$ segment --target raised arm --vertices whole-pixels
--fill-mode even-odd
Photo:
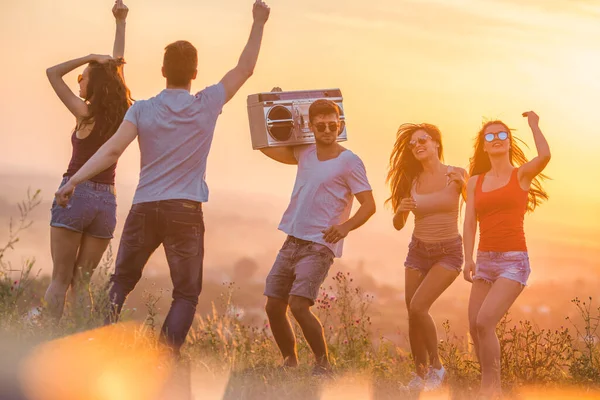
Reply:
[[[551,159],[551,155],[549,145],[540,128],[539,127],[539,116],[533,111],[523,113],[523,116],[528,118],[528,123],[532,131],[538,155],[528,162],[519,168],[519,180],[522,184],[522,187],[529,187],[533,179],[542,172]]]
[[[90,54],[90,55],[67,61],[49,68],[45,71],[52,87],[57,95],[63,103],[76,118],[85,118],[88,114],[88,107],[85,101],[73,93],[63,80],[63,76],[77,68],[94,61],[101,63],[106,62],[112,58],[108,56]]]
[[[116,133],[81,167],[69,180],[69,181],[58,190],[55,195],[58,205],[65,207],[73,193],[76,186],[80,183],[90,179],[114,164],[132,141],[137,137],[137,126],[128,120],[124,120],[121,124]]]
[[[267,156],[272,159],[281,163],[292,165],[297,165],[298,161],[295,156],[292,146],[284,146],[282,147],[261,148],[260,151]]]
[[[116,0],[112,11],[115,18],[116,26],[115,38],[114,42],[113,51],[113,58],[123,58],[125,50],[125,42],[126,20],[128,13],[129,9],[123,2],[123,0]]]
[[[466,281],[473,282],[472,278],[475,271],[474,251],[475,237],[477,226],[477,218],[475,208],[474,198],[475,188],[478,177],[476,176],[469,178],[467,185],[466,210],[463,231],[463,241],[465,261],[464,276]]]
[[[221,81],[225,89],[225,103],[230,100],[253,73],[256,65],[260,49],[265,25],[269,17],[270,11],[269,7],[262,0],[256,0],[253,7],[253,18],[254,20],[249,38],[236,67],[228,72]]]

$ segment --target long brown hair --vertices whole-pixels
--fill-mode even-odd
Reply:
[[[85,100],[88,104],[89,115],[81,122],[81,125],[93,123],[94,125],[91,134],[98,134],[107,140],[116,132],[132,102],[130,92],[125,83],[122,73],[123,59],[119,58],[102,64],[95,62],[90,62],[89,67],[89,81],[87,87],[87,92]]]
[[[409,196],[413,180],[423,171],[422,163],[417,160],[408,145],[412,136],[416,131],[421,130],[425,131],[439,145],[438,154],[438,158],[443,162],[443,148],[441,134],[440,130],[434,125],[425,123],[417,124],[407,123],[401,125],[397,132],[396,141],[390,157],[386,182],[390,186],[391,196],[386,200],[386,204],[391,202],[394,212],[396,212],[402,199]]]
[[[520,143],[527,147],[523,141],[513,135],[511,130],[506,124],[499,120],[492,121],[484,122],[475,140],[474,147],[474,154],[470,159],[469,172],[469,176],[473,176],[483,174],[491,170],[491,163],[488,155],[484,150],[484,131],[491,125],[498,124],[503,126],[509,135],[510,144],[509,155],[509,161],[511,165],[519,167],[529,161],[517,143]],[[531,212],[544,201],[548,200],[549,196],[542,186],[541,181],[549,178],[545,174],[540,174],[533,179],[529,190],[527,211]]]

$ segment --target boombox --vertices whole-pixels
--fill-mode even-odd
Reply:
[[[247,105],[252,143],[253,149],[271,147],[310,144],[315,142],[314,135],[309,128],[309,106],[317,99],[328,99],[336,103],[340,110],[340,130],[338,134],[338,141],[346,141],[347,137],[342,95],[340,89],[329,89],[327,90],[285,91],[273,92],[267,92],[249,95],[247,101]]]

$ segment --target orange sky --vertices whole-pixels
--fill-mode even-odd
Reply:
[[[533,140],[522,112],[533,108],[541,117],[541,126],[549,141],[554,156],[546,171],[554,180],[546,184],[552,200],[527,220],[529,230],[557,239],[547,228],[559,222],[564,240],[598,243],[600,215],[600,132],[597,119],[600,96],[600,4],[591,0],[389,0],[311,0],[297,1],[271,0],[272,11],[256,73],[225,109],[218,123],[209,162],[207,181],[213,193],[224,190],[264,195],[273,193],[283,210],[292,187],[295,169],[274,163],[251,149],[245,104],[247,95],[279,86],[287,90],[338,87],[342,89],[350,139],[346,145],[363,158],[380,208],[369,229],[390,230],[390,213],[381,206],[388,193],[384,184],[387,162],[398,126],[404,122],[428,122],[440,126],[445,138],[446,162],[465,167],[472,150],[471,143],[484,116],[503,119],[533,150]],[[43,73],[48,66],[89,53],[111,53],[114,31],[111,1],[29,0],[4,2],[0,6],[0,38],[4,55],[0,68],[0,167],[2,171],[37,171],[56,175],[57,184],[69,161],[72,118],[54,94]],[[216,2],[133,0],[125,2],[131,9],[127,27],[126,78],[134,98],[148,98],[165,87],[160,72],[163,47],[174,40],[188,39],[198,47],[200,56],[199,77],[193,88],[200,89],[219,80],[228,69],[234,66],[247,38],[251,22],[251,0],[220,0]],[[117,170],[119,184],[135,184],[139,170],[137,145],[130,146]],[[65,78],[75,88],[76,72]],[[120,204],[127,208],[130,197],[120,197]]]

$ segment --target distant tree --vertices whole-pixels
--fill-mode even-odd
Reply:
[[[239,283],[247,281],[252,280],[259,268],[259,266],[255,260],[251,258],[247,257],[243,257],[236,262],[233,267],[233,278],[234,282]]]

